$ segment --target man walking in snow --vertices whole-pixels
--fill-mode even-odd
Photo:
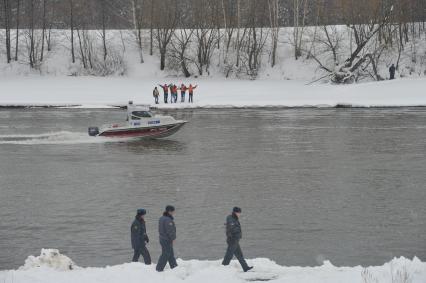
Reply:
[[[188,89],[189,95],[189,102],[192,103],[193,103],[193,93],[195,88],[197,88],[197,85],[193,86],[191,85],[193,84],[190,84]]]
[[[144,217],[146,214],[146,209],[138,209],[134,220],[131,226],[131,243],[134,250],[134,255],[132,261],[136,263],[139,259],[140,255],[142,255],[144,260],[145,264],[150,265],[151,263],[151,258],[148,250],[146,247],[146,245],[149,241],[146,231],[146,227]]]
[[[157,87],[155,87],[155,89],[153,91],[153,96],[155,100],[155,104],[159,104],[159,92]]]
[[[244,272],[250,271],[253,267],[248,266],[248,265],[244,258],[242,251],[240,247],[239,242],[242,237],[242,233],[241,226],[239,220],[241,213],[241,208],[235,206],[231,215],[226,218],[226,231],[227,241],[228,247],[224,258],[222,264],[225,265],[229,265],[234,255],[235,255],[238,260],[243,268]]]
[[[169,89],[167,85],[168,84],[164,84],[164,86],[160,85],[158,86],[162,87],[164,94],[164,103],[166,103],[167,105],[168,101],[168,95]]]
[[[395,75],[396,67],[394,65],[393,63],[389,69],[390,76],[390,80],[391,80],[395,79]]]
[[[168,261],[171,269],[175,268],[178,265],[174,256],[173,244],[176,239],[176,229],[173,216],[175,211],[175,207],[168,205],[163,215],[159,220],[159,236],[162,252],[157,264],[156,269],[158,272],[162,272],[166,265]]]

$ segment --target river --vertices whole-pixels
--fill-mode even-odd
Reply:
[[[426,261],[426,111],[422,108],[366,109],[266,109],[182,110],[165,112],[189,122],[181,131],[166,140],[129,142],[107,141],[86,136],[88,126],[124,120],[124,110],[68,109],[0,109],[0,269],[13,269],[21,265],[28,255],[38,255],[41,248],[56,248],[73,259],[79,266],[103,266],[129,262],[132,255],[129,236],[130,228],[136,209],[142,207],[147,209],[147,229],[151,240],[148,246],[155,263],[159,255],[157,222],[166,204],[173,204],[176,208],[177,241],[175,247],[177,256],[184,259],[221,259],[225,250],[224,222],[232,207],[238,204],[242,209],[241,223],[243,230],[242,248],[247,258],[268,257],[283,265],[319,265],[326,259],[337,265],[380,265],[396,256],[417,257]]]

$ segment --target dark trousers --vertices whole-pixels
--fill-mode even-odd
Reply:
[[[164,103],[166,103],[167,105],[168,101],[168,93],[165,93],[164,96]]]
[[[181,93],[181,102],[185,102],[185,93]]]
[[[153,97],[155,98],[155,104],[159,104],[159,100],[158,96]]]
[[[150,265],[151,263],[151,259],[150,254],[146,246],[143,246],[137,249],[134,249],[134,255],[132,261],[137,263],[141,254],[143,258],[146,265]]]
[[[178,265],[174,256],[173,244],[171,241],[160,239],[161,249],[162,247],[162,252],[157,264],[156,269],[158,271],[163,271],[168,261],[171,269],[175,268]]]
[[[225,265],[229,265],[234,255],[237,258],[241,265],[244,271],[248,270],[248,266],[246,261],[245,260],[241,249],[239,243],[239,241],[232,241],[228,239],[227,241],[228,247],[224,258],[222,264]]]
[[[193,103],[193,94],[191,93],[189,93],[189,102],[192,103]]]
[[[390,80],[396,79],[395,78],[395,73],[390,73]]]

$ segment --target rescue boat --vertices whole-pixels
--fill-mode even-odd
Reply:
[[[177,120],[171,116],[156,115],[151,112],[149,105],[134,105],[132,101],[130,101],[127,107],[127,116],[126,123],[115,123],[106,125],[99,127],[88,127],[88,135],[95,137],[97,136],[101,137],[122,138],[138,138],[155,139],[168,137],[172,135],[182,128],[182,126],[188,121],[181,120]]]

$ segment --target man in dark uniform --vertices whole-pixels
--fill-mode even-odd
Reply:
[[[244,258],[242,251],[240,247],[239,242],[242,237],[242,232],[240,223],[239,219],[241,212],[241,208],[235,206],[231,215],[226,218],[226,231],[227,241],[228,247],[224,258],[222,264],[226,266],[230,264],[230,262],[234,255],[235,255],[238,260],[243,268],[244,272],[250,271],[253,267],[249,266],[248,265]]]
[[[168,205],[162,217],[159,220],[159,236],[162,252],[157,264],[156,269],[157,271],[162,272],[166,265],[168,261],[171,269],[175,268],[178,265],[174,256],[173,244],[176,239],[176,229],[173,216],[175,211],[175,207]]]
[[[145,264],[150,265],[151,263],[151,258],[149,252],[146,247],[146,245],[149,241],[146,231],[146,227],[144,217],[146,213],[146,209],[138,209],[134,220],[131,226],[131,243],[134,250],[134,255],[132,261],[137,263],[141,254],[144,259]]]
[[[390,80],[396,79],[395,78],[395,74],[396,68],[394,64],[393,63],[389,69],[390,76]]]

